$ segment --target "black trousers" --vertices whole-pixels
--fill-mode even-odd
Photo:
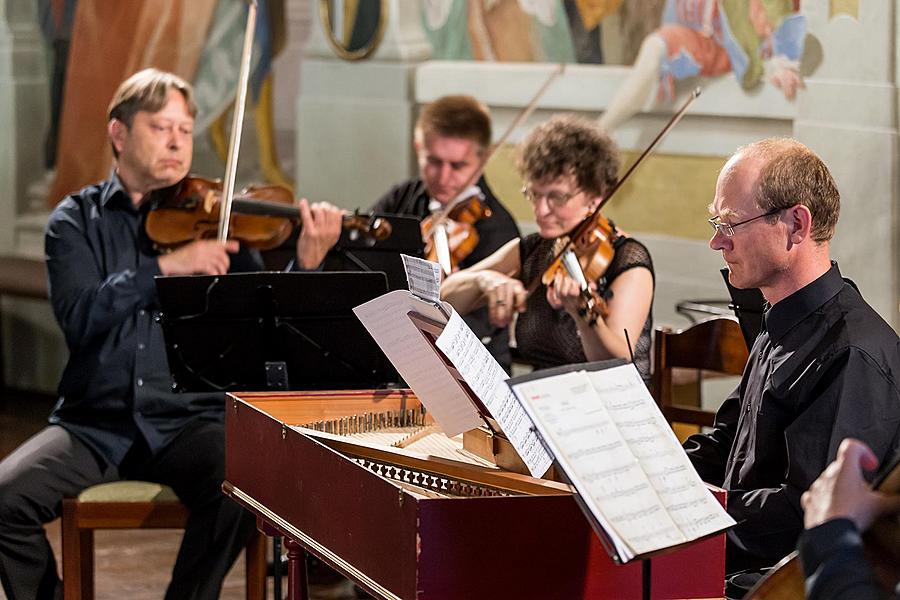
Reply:
[[[142,441],[137,442],[119,467],[106,465],[83,443],[60,426],[51,425],[32,437],[0,463],[0,581],[9,600],[62,598],[62,585],[57,575],[56,562],[43,528],[44,524],[60,516],[63,497],[74,496],[91,485],[123,479],[139,479],[169,485],[191,512],[166,595],[166,599],[218,599],[223,579],[255,528],[254,518],[221,492],[221,485],[224,479],[224,427],[220,422],[197,420],[188,424],[171,444],[153,456]]]

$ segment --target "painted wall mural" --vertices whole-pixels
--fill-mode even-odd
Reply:
[[[455,60],[575,62],[601,64],[622,63],[634,66],[600,121],[611,130],[627,120],[655,94],[661,102],[674,98],[676,81],[697,76],[718,77],[732,74],[741,88],[748,91],[764,84],[772,84],[792,101],[803,84],[800,65],[807,35],[806,17],[800,13],[800,0],[649,0],[638,2],[609,0],[422,0],[423,25],[436,59]]]

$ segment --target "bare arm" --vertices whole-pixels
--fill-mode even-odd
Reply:
[[[617,276],[610,287],[613,295],[608,304],[609,314],[604,318],[598,318],[592,326],[585,317],[578,315],[578,284],[560,271],[553,287],[548,290],[548,301],[552,306],[565,308],[573,318],[578,328],[579,335],[586,358],[591,361],[613,358],[630,358],[634,350],[650,310],[653,294],[653,278],[649,269],[642,267],[634,267]],[[624,334],[626,329],[631,346],[630,350]]]
[[[519,238],[514,238],[491,255],[467,269],[454,273],[446,278],[441,286],[441,296],[461,314],[467,314],[485,305],[489,306],[491,321],[496,325],[507,325],[514,311],[524,309],[525,293],[521,282],[514,278],[520,271],[519,248]]]

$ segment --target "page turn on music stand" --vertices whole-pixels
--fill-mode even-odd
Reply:
[[[384,273],[309,272],[303,273],[260,272],[219,276],[160,277],[156,279],[162,311],[161,320],[174,389],[186,392],[342,389],[369,389],[382,387],[400,381],[396,371],[352,312],[352,308],[386,292],[387,285]]]

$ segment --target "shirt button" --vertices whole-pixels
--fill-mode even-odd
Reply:
[[[139,350],[143,350],[145,348],[145,344],[144,343],[140,343],[139,342],[138,347]]]
[[[136,381],[137,386],[141,387],[142,385],[143,387],[143,379],[139,377],[138,377]]]

